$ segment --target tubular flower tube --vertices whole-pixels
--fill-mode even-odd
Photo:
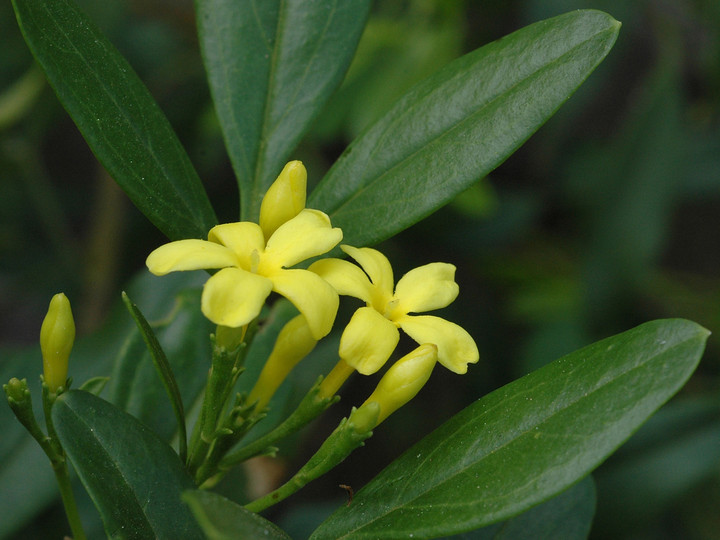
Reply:
[[[298,197],[298,189],[303,188],[304,167],[298,162],[291,162],[271,187],[263,201],[260,220],[266,227],[252,222],[240,222],[218,225],[209,231],[208,240],[188,239],[168,243],[154,250],[147,258],[148,269],[155,275],[162,275],[174,271],[205,269],[221,269],[205,283],[200,306],[205,316],[216,324],[235,328],[247,324],[258,316],[267,297],[273,291],[289,299],[305,318],[313,338],[318,340],[330,332],[339,303],[337,292],[325,281],[316,274],[307,270],[289,268],[307,259],[326,253],[338,244],[343,237],[340,228],[333,228],[327,215],[317,210],[305,209],[296,210],[305,197]]]
[[[438,362],[457,374],[466,374],[468,364],[477,362],[479,358],[478,349],[472,337],[461,327],[440,317],[416,314],[445,307],[454,301],[460,291],[454,280],[455,266],[445,263],[432,263],[410,270],[394,285],[392,268],[386,257],[378,251],[370,248],[357,248],[344,245],[340,248],[359,263],[360,268],[348,261],[330,258],[317,261],[308,268],[323,278],[341,294],[355,297],[367,303],[354,313],[341,338],[339,356],[359,372],[366,375],[372,374],[381,368],[393,352],[399,340],[399,328],[420,344],[428,343],[436,345],[438,350]]]
[[[294,367],[313,350],[317,342],[312,335],[305,319],[302,315],[298,315],[289,321],[282,329],[255,385],[248,396],[247,404],[257,403],[254,410],[260,411],[267,405],[277,389]]]
[[[371,404],[377,404],[379,408],[379,413],[375,425],[365,429],[372,429],[378,425],[394,412],[411,400],[427,382],[437,361],[438,348],[432,344],[424,344],[403,357],[390,367],[382,378],[373,392],[356,412],[360,412]]]
[[[51,392],[56,392],[58,388],[65,385],[67,377],[69,356],[74,343],[75,335],[75,326],[69,299],[62,293],[58,293],[52,298],[46,315],[41,326],[40,337],[40,344],[43,361],[44,380]]]

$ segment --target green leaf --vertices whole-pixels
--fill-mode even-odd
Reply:
[[[557,539],[570,540],[586,540],[590,531],[596,504],[595,486],[591,476],[561,494],[509,520],[467,533],[451,537],[447,540],[551,540]]]
[[[82,381],[110,373],[119,355],[121,364],[114,372],[104,391],[109,401],[129,410],[157,433],[169,440],[174,434],[173,416],[164,391],[156,376],[148,353],[137,329],[119,299],[113,307],[111,314],[99,330],[77,340],[70,359],[69,373],[75,381]],[[165,318],[177,300],[178,305],[172,322],[158,334],[161,342],[168,353],[185,402],[191,403],[202,390],[209,360],[207,336],[212,327],[199,310],[199,290],[207,276],[201,272],[178,272],[159,278],[144,271],[127,286],[130,296],[143,299],[143,311],[152,320]],[[0,423],[3,427],[3,435],[0,440],[0,492],[15,494],[13,505],[0,505],[0,537],[4,538],[18,531],[22,526],[37,521],[42,512],[58,501],[57,484],[46,456],[15,418],[8,406],[0,407]],[[28,378],[37,412],[41,401],[38,376],[43,368],[39,345],[20,350],[1,349],[0,381],[8,381],[11,377]],[[182,293],[190,287],[193,294]]]
[[[311,195],[308,206],[329,212],[334,225],[343,228],[344,242],[354,245],[371,245],[389,237],[425,217],[499,165],[542,125],[570,96],[606,56],[616,39],[620,24],[607,14],[598,11],[580,10],[531,25],[460,58],[413,88],[382,118],[351,144]]]
[[[217,113],[241,191],[241,215],[244,220],[257,220],[262,196],[275,178],[313,119],[340,82],[352,58],[369,10],[369,0],[265,0],[258,2],[227,0],[196,0],[198,28],[202,53]]]
[[[123,290],[122,299],[135,322],[149,351],[154,365],[169,398],[178,425],[179,435],[179,457],[184,463],[187,456],[187,437],[184,408],[178,385],[167,357],[154,332],[140,310],[130,299]]]
[[[209,540],[232,540],[240,538],[247,540],[256,540],[291,539],[288,535],[275,525],[253,512],[248,511],[243,507],[217,494],[206,491],[194,490],[183,492],[183,499],[190,507],[195,517]]]
[[[153,323],[152,327],[167,357],[184,404],[193,404],[203,391],[210,363],[209,336],[214,327],[203,315],[200,309],[200,286],[207,277],[205,273],[177,273],[160,278],[148,276],[148,289],[133,293],[134,298],[143,298],[143,311]],[[136,327],[128,333],[122,346],[116,348],[117,352],[106,396],[108,400],[142,421],[164,440],[170,442],[178,435],[176,417],[167,396],[167,392],[157,376],[157,370],[140,333]],[[153,303],[148,297],[152,286],[166,285],[167,278],[186,275],[185,283],[197,285],[166,296],[162,310],[155,309],[151,319],[150,313]],[[186,278],[196,278],[191,282]]]
[[[171,239],[204,237],[217,220],[198,176],[165,116],[128,63],[86,15],[71,0],[56,0],[52,2],[38,2],[34,0],[12,0],[20,28],[34,56],[41,66],[60,101],[73,119],[94,153],[110,174],[151,222]]]
[[[102,392],[109,380],[109,377],[100,376],[94,377],[84,382],[79,388],[79,389],[93,394],[97,396]]]
[[[77,473],[101,515],[107,535],[111,538],[204,538],[189,510],[181,501],[181,492],[195,487],[174,451],[138,420],[96,396],[82,391],[71,391],[60,396],[53,406],[52,415],[59,438]]]
[[[455,416],[392,463],[356,495],[352,506],[338,510],[315,531],[313,538],[365,538],[398,537],[412,533],[419,537],[435,537],[470,530],[509,518],[559,493],[585,476],[605,459],[685,383],[698,363],[709,332],[691,321],[675,319],[650,322],[572,353],[487,395]]]

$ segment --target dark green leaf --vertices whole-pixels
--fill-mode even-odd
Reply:
[[[451,537],[449,540],[552,540],[556,539],[569,540],[585,540],[588,536],[592,523],[596,500],[594,483],[591,477],[587,478],[559,495],[509,520],[467,533]]]
[[[179,435],[179,458],[184,462],[187,456],[187,438],[184,409],[179,389],[171,367],[163,349],[150,325],[139,309],[123,290],[122,299],[135,322],[141,334],[150,353],[153,363],[167,393],[178,425]]]
[[[608,456],[684,384],[698,363],[709,333],[695,323],[677,319],[650,322],[572,353],[491,393],[467,408],[413,447],[383,471],[356,495],[352,506],[338,509],[315,533],[313,538],[365,538],[398,537],[412,533],[419,537],[435,537],[470,530],[509,518],[555,495],[585,476]]]
[[[85,14],[70,0],[43,2],[32,0],[13,0],[16,15],[25,39],[63,105],[75,122],[92,150],[109,173],[150,221],[171,239],[203,237],[216,222],[214,212],[195,170],[166,118],[127,62]]]
[[[138,420],[94,395],[80,391],[71,391],[60,396],[52,408],[52,415],[59,438],[77,473],[101,514],[107,535],[112,538],[199,538],[203,537],[189,510],[181,501],[181,492],[194,487],[192,481],[174,451]]]
[[[621,25],[603,12],[585,10],[570,13],[531,25],[460,58],[412,89],[382,118],[352,143],[311,195],[308,206],[329,212],[334,225],[343,228],[345,242],[354,245],[371,245],[389,237],[423,218],[498,166],[545,122],[570,96],[604,58],[614,43]]]
[[[195,517],[209,540],[233,540],[237,539],[250,540],[256,540],[291,539],[286,533],[269,521],[237,504],[217,494],[206,491],[195,490],[183,492],[183,498],[190,507]]]
[[[353,55],[368,13],[370,0],[271,0],[238,2],[234,0],[196,0],[197,20],[202,52],[218,116],[241,191],[241,215],[244,220],[257,220],[262,196],[279,172],[301,137],[335,88],[339,85]]]
[[[103,377],[101,376],[92,378],[84,382],[78,389],[91,393],[95,395],[99,395],[105,387],[108,381],[109,381],[109,377]]]
[[[204,388],[210,361],[209,335],[214,327],[203,315],[200,309],[200,288],[194,287],[183,290],[165,298],[165,303],[163,311],[154,310],[153,329],[166,355],[180,391],[183,404],[193,404]],[[167,393],[157,376],[157,370],[140,333],[136,329],[128,333],[126,340],[116,357],[107,392],[107,399],[136,417],[147,425],[165,441],[172,441],[178,436],[176,417],[167,397]],[[179,273],[158,278],[151,275],[148,281],[159,286],[172,276],[184,275],[189,278],[189,273]],[[143,312],[148,314],[151,304],[143,294],[133,293],[134,297],[143,298]],[[195,277],[194,284],[200,283],[208,276],[199,273]]]

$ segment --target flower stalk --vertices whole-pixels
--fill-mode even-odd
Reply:
[[[346,459],[355,449],[363,445],[365,440],[372,435],[372,427],[377,424],[377,419],[380,413],[380,407],[377,403],[373,402],[359,409],[353,409],[349,417],[342,420],[338,426],[323,443],[316,453],[309,460],[289,481],[270,493],[246,505],[245,508],[254,512],[259,512],[283,500],[296,492],[311,481],[323,475]]]
[[[200,416],[191,436],[190,447],[187,459],[187,468],[193,476],[197,473],[207,458],[211,446],[217,437],[232,431],[229,427],[221,425],[221,416],[238,377],[243,369],[243,364],[250,344],[257,330],[257,321],[253,321],[242,334],[242,341],[233,349],[226,348],[223,344],[235,343],[231,341],[218,343],[218,335],[221,339],[231,336],[237,336],[226,330],[219,329],[211,338],[213,345],[212,363],[207,382]]]

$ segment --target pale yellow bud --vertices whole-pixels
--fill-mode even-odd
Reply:
[[[307,172],[301,161],[290,161],[283,169],[275,181],[270,187],[264,197],[261,204],[259,223],[266,240],[283,224],[298,215],[306,206]]]
[[[256,410],[261,411],[270,400],[279,386],[285,379],[289,373],[315,346],[317,342],[312,336],[306,320],[304,316],[298,315],[287,323],[280,332],[270,355],[265,364],[256,384],[250,393],[247,400],[249,404],[257,401]]]
[[[361,408],[373,402],[377,403],[381,407],[377,422],[379,424],[395,411],[411,400],[420,390],[428,380],[437,361],[437,346],[430,344],[423,344],[399,360],[389,368],[378,384],[374,392],[370,395]]]
[[[46,315],[41,326],[40,337],[40,343],[43,361],[44,380],[51,392],[55,392],[60,386],[65,386],[68,369],[68,360],[75,338],[75,326],[69,300],[63,293],[58,293],[52,298]]]

